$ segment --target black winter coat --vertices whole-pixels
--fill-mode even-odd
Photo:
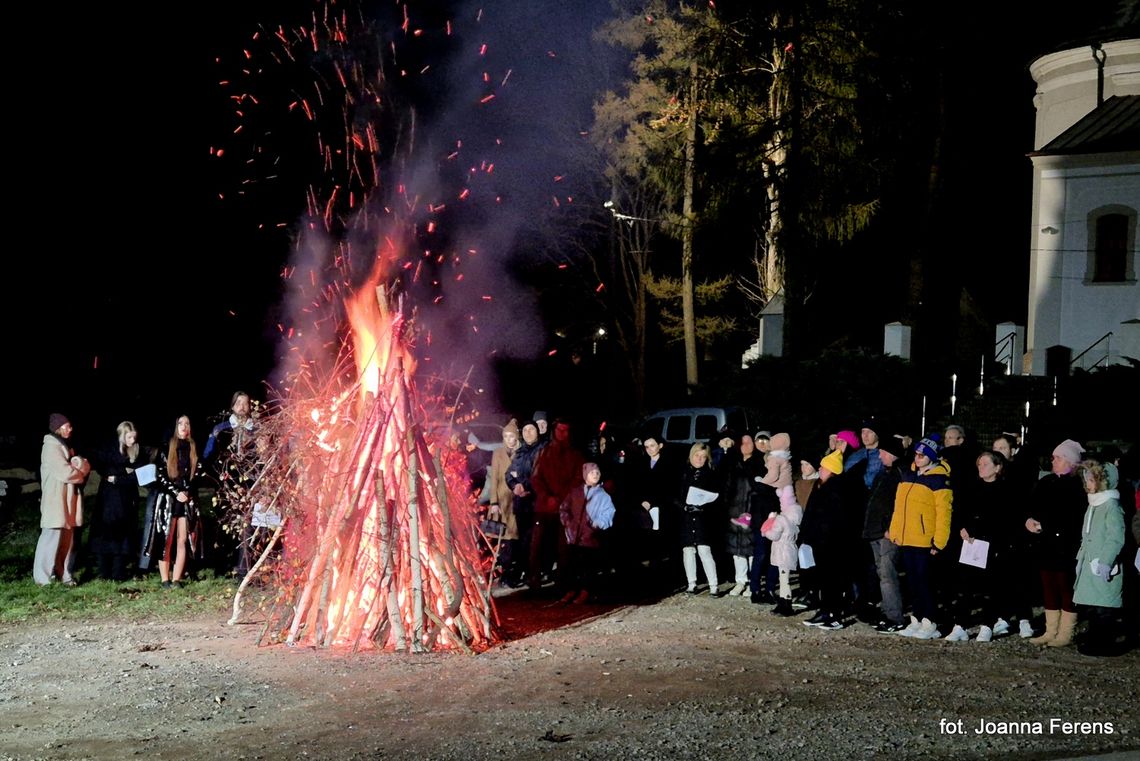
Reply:
[[[763,457],[758,452],[747,460],[743,460],[738,450],[721,460],[721,470],[724,482],[722,491],[726,512],[726,550],[734,556],[751,557],[754,549],[753,533],[751,529],[736,525],[730,520],[746,513],[751,513],[757,500],[753,499],[759,485],[757,480],[763,471]],[[766,513],[752,515],[752,522],[759,526],[768,515]]]
[[[1029,501],[1029,516],[1040,522],[1043,530],[1038,534],[1030,534],[1031,546],[1038,569],[1073,572],[1077,553],[1081,540],[1083,517],[1088,504],[1087,497],[1079,477],[1073,473],[1063,476],[1051,473],[1037,482]]]
[[[893,514],[898,485],[901,481],[902,472],[897,461],[893,466],[882,468],[876,476],[868,493],[862,536],[866,541],[883,539],[889,527]]]
[[[131,554],[138,535],[137,522],[138,518],[139,488],[138,480],[133,471],[145,464],[142,448],[134,459],[115,448],[96,457],[96,466],[102,478],[98,494],[98,509],[91,530],[91,549],[98,554]]]
[[[724,521],[721,497],[707,504],[698,506],[688,504],[686,499],[690,486],[719,494],[721,486],[714,471],[707,465],[697,469],[690,464],[685,466],[682,472],[679,486],[676,490],[673,502],[674,511],[680,521],[680,537],[682,546],[711,545],[711,538],[720,534],[711,529],[718,524],[718,518]]]

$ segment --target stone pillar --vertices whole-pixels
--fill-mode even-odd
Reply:
[[[911,359],[911,339],[912,327],[898,322],[893,322],[885,325],[884,330],[884,342],[883,351],[884,355],[896,356],[906,360]]]
[[[782,295],[777,294],[762,311],[760,321],[759,353],[764,356],[782,356],[783,346],[784,302]]]

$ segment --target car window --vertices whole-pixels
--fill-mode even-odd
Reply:
[[[667,425],[665,432],[665,439],[668,441],[685,441],[690,438],[691,424],[691,418],[687,415],[681,416],[670,416]]]
[[[717,417],[714,415],[696,415],[694,438],[699,441],[705,441],[713,439],[716,435],[718,430]]]

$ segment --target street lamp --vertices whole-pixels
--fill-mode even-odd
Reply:
[[[603,203],[603,207],[610,211],[614,218],[618,220],[627,222],[631,227],[634,221],[640,221],[652,223],[660,222],[662,220],[645,218],[623,214],[617,210],[612,200],[608,200]]]

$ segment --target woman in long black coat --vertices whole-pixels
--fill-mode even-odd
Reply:
[[[734,523],[733,519],[751,513],[754,493],[758,484],[758,479],[764,475],[763,456],[756,450],[751,434],[742,434],[737,449],[722,459],[718,470],[724,474],[723,498],[727,509],[726,549],[734,559],[735,585],[728,594],[734,596],[743,594],[748,589],[750,568],[754,551],[753,527]],[[763,516],[760,517],[759,523],[763,523]]]
[[[98,574],[101,578],[122,581],[127,578],[127,565],[138,533],[137,526],[139,495],[139,484],[135,471],[147,463],[137,440],[137,430],[131,421],[123,421],[117,427],[117,446],[98,457],[95,463],[102,478],[98,494],[98,511],[92,526],[90,543],[91,549],[96,558]]]

